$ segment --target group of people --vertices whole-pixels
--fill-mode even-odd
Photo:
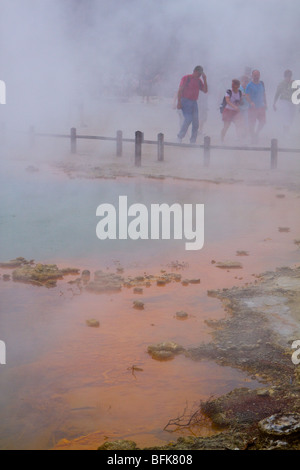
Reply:
[[[220,108],[222,114],[223,126],[221,133],[221,139],[223,142],[231,123],[235,124],[238,136],[240,140],[245,139],[249,135],[252,143],[256,143],[259,135],[266,122],[266,116],[267,102],[264,82],[260,79],[260,71],[256,69],[252,71],[251,76],[244,75],[239,79],[232,79],[231,88],[226,91],[223,102]],[[179,143],[181,143],[187,132],[190,125],[192,124],[190,142],[191,144],[195,143],[197,138],[199,126],[199,117],[198,100],[200,92],[206,94],[208,91],[207,79],[202,66],[197,65],[194,69],[192,74],[186,75],[182,77],[177,95],[177,109],[181,111],[183,117],[177,138]],[[291,99],[293,93],[292,82],[292,73],[289,69],[284,72],[284,78],[278,85],[274,98],[273,107],[275,112],[279,106],[284,120],[284,129],[288,130],[292,123],[294,117],[295,109]]]

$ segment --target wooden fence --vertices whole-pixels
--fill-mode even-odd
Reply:
[[[164,134],[159,133],[156,141],[144,139],[144,134],[140,131],[136,131],[134,139],[123,138],[122,130],[118,130],[115,137],[109,137],[89,135],[83,135],[77,134],[77,129],[72,127],[69,134],[36,133],[33,127],[29,131],[31,146],[34,145],[36,137],[48,137],[70,139],[70,152],[75,155],[77,152],[77,143],[78,139],[88,139],[95,140],[112,141],[116,142],[116,156],[121,157],[123,153],[123,143],[134,143],[135,147],[135,166],[141,166],[142,160],[142,148],[143,144],[157,145],[157,158],[160,162],[164,161],[164,150],[166,146],[185,148],[194,148],[203,149],[203,160],[205,168],[210,166],[211,150],[253,151],[269,152],[270,156],[270,169],[276,169],[278,164],[278,156],[279,152],[290,153],[300,153],[300,149],[286,148],[282,148],[278,147],[278,139],[271,139],[270,147],[246,146],[237,146],[211,145],[211,138],[205,135],[203,144],[189,144],[170,142],[164,141]]]

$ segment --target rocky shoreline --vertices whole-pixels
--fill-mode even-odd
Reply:
[[[211,359],[222,365],[241,369],[260,381],[265,386],[255,390],[245,388],[235,389],[223,396],[201,403],[198,414],[195,414],[195,419],[209,418],[213,424],[222,430],[215,435],[208,437],[180,437],[176,442],[160,447],[148,447],[143,449],[162,450],[238,450],[272,450],[300,450],[300,365],[294,365],[291,359],[292,352],[291,343],[299,334],[300,275],[300,268],[283,268],[260,275],[260,283],[246,287],[209,291],[208,295],[214,296],[220,299],[229,314],[229,318],[210,322],[213,332],[213,341],[186,351],[178,345],[161,345],[161,351],[172,351],[176,354],[184,354],[193,360]],[[119,441],[107,442],[100,446],[98,450],[139,450],[134,441]],[[150,352],[158,354],[156,346]],[[275,314],[278,322],[272,322]]]
[[[293,341],[300,338],[299,320],[300,290],[300,267],[291,268],[284,267],[272,272],[267,272],[256,276],[255,282],[251,285],[207,291],[207,295],[219,299],[227,313],[226,319],[206,321],[212,332],[212,341],[189,349],[170,341],[149,345],[147,353],[155,360],[162,361],[174,360],[178,354],[183,354],[193,361],[212,360],[221,365],[239,369],[245,372],[252,378],[262,383],[262,388],[254,389],[243,388],[235,389],[225,395],[200,403],[199,408],[193,415],[183,416],[189,425],[201,425],[201,420],[208,419],[219,432],[209,437],[182,436],[175,442],[159,447],[146,447],[145,449],[175,450],[210,449],[300,449],[300,365],[296,365],[291,361]],[[171,282],[178,282],[185,286],[185,282],[198,283],[201,279],[185,279],[178,273],[163,271],[156,275],[126,276],[120,267],[115,274],[97,270],[91,281],[91,273],[87,270],[82,271],[81,276],[68,282],[91,293],[118,292],[123,288],[132,288],[135,293],[139,294],[152,284],[161,285]],[[11,279],[16,282],[22,282],[47,287],[54,287],[57,281],[70,274],[77,276],[81,271],[77,268],[60,269],[55,265],[48,265],[21,258],[0,263],[0,268],[12,270]],[[139,449],[134,441],[119,440],[102,444],[99,450]],[[133,308],[144,309],[144,303],[138,300],[133,303]],[[87,326],[99,326],[97,319],[86,321]],[[186,319],[186,312],[178,312],[178,319]],[[171,422],[184,427],[180,421],[175,419]],[[1,279],[7,280],[8,274],[4,274]]]

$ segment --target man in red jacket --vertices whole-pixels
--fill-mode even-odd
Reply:
[[[202,67],[198,65],[194,69],[193,73],[189,75],[185,75],[181,80],[177,97],[177,108],[182,110],[184,120],[177,137],[180,143],[185,135],[191,123],[192,123],[192,131],[190,141],[190,143],[195,143],[196,141],[199,126],[198,109],[197,99],[198,101],[199,92],[207,93],[208,90],[206,76],[203,71]]]

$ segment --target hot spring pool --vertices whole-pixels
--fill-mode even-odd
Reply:
[[[0,339],[6,342],[7,364],[0,367],[1,406],[0,443],[2,449],[39,449],[52,448],[62,439],[73,440],[82,436],[91,435],[84,444],[78,440],[78,447],[96,448],[106,439],[131,438],[141,445],[151,445],[174,440],[174,435],[162,430],[169,420],[181,414],[187,403],[190,407],[212,396],[220,395],[240,386],[255,387],[259,384],[242,372],[207,361],[194,362],[181,355],[168,362],[155,361],[147,353],[148,344],[169,340],[176,342],[187,348],[212,339],[205,319],[222,318],[225,314],[218,300],[208,297],[207,290],[242,284],[253,280],[252,274],[295,262],[295,246],[291,243],[299,227],[297,194],[286,192],[284,198],[278,198],[278,189],[269,187],[169,179],[131,178],[103,179],[70,179],[58,173],[42,170],[35,172],[26,171],[26,165],[2,164],[0,182],[1,194],[0,227],[1,262],[20,257],[39,262],[90,270],[92,274],[97,270],[133,276],[166,272],[176,272],[187,278],[199,278],[202,282],[185,287],[180,283],[171,283],[162,287],[154,284],[137,296],[132,289],[123,288],[121,292],[97,294],[79,290],[69,282],[74,276],[66,277],[51,289],[1,279],[1,320]],[[204,247],[197,251],[186,251],[183,240],[99,240],[96,235],[96,208],[104,202],[117,206],[119,195],[126,195],[130,204],[205,204]],[[217,269],[213,261],[236,260],[236,250],[246,250],[250,255],[243,258],[243,269],[238,271]],[[196,433],[206,435],[215,432],[207,421]],[[142,299],[146,308],[141,312],[131,308],[135,299]],[[86,322],[87,318],[97,318],[100,328],[88,328]],[[188,320],[180,321],[174,317],[178,310],[188,312]],[[279,226],[291,228],[288,233],[278,232]],[[11,274],[11,270],[1,269],[1,274]],[[132,365],[142,369],[134,373]]]

